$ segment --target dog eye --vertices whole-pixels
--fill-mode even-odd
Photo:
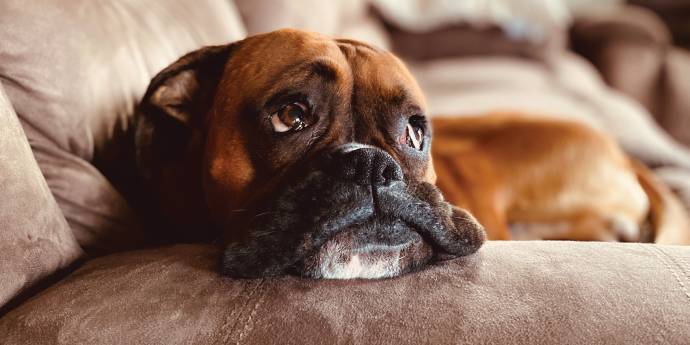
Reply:
[[[308,109],[303,103],[295,102],[283,106],[269,117],[274,131],[279,132],[298,131],[303,129],[307,126],[306,119],[308,113]]]
[[[423,150],[424,146],[424,141],[425,137],[424,132],[425,124],[424,126],[425,119],[420,116],[414,116],[410,118],[409,122],[406,126],[405,140],[407,145],[419,151]]]

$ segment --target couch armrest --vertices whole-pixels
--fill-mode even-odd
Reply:
[[[36,290],[40,282],[72,264],[82,253],[77,244],[41,173],[32,153],[21,125],[0,83],[0,316],[13,305]]]
[[[235,280],[218,276],[219,250],[213,246],[185,245],[112,255],[94,260],[54,287],[16,309],[0,320],[0,344],[209,344],[213,343],[264,344],[273,343],[296,344],[348,343],[407,344],[509,343],[514,344],[579,344],[646,343],[687,344],[690,334],[690,248],[640,244],[563,242],[489,242],[476,255],[441,263],[398,278],[381,280],[320,281],[286,277],[275,279]]]

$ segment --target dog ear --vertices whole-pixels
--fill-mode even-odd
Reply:
[[[146,179],[152,178],[157,168],[178,158],[186,151],[195,132],[199,132],[228,60],[240,42],[226,45],[205,47],[187,54],[158,73],[152,80],[140,104],[137,112],[135,141],[137,165],[140,175]]]

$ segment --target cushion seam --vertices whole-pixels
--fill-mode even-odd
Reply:
[[[257,309],[265,297],[264,288],[265,279],[260,279],[249,292],[243,306],[234,308],[223,324],[220,329],[222,336],[217,339],[220,340],[214,343],[219,344],[228,344],[233,335],[239,331],[237,338],[236,344],[239,344],[250,326],[250,323]],[[240,321],[243,317],[241,316],[248,314],[248,315],[244,321]],[[244,283],[248,284],[253,281],[247,281]],[[251,304],[254,301],[256,301],[252,307]]]
[[[666,258],[678,268],[678,272],[680,272],[684,281],[689,284],[690,284],[690,275],[683,264],[677,260],[677,257],[671,255],[661,248],[655,248],[662,253]],[[686,290],[688,286],[686,285]]]
[[[236,344],[237,345],[241,344],[243,340],[248,333],[248,332],[252,330],[254,325],[253,321],[258,309],[263,303],[267,295],[267,291],[268,291],[265,287],[265,281],[263,278],[260,283],[259,289],[260,289],[257,293],[259,294],[259,298],[257,300],[248,316],[243,325],[242,330],[238,336]]]
[[[257,290],[261,285],[262,282],[258,282],[260,283],[255,284],[253,289],[250,290],[247,295],[247,298],[243,306],[234,308],[232,310],[225,320],[220,329],[221,336],[216,340],[219,340],[213,343],[217,344],[228,344],[230,336],[236,332],[239,321],[240,316],[245,310],[246,312],[247,307],[252,300]],[[243,285],[248,285],[251,281],[246,281]],[[242,292],[246,291],[246,289],[242,289]],[[237,297],[240,298],[241,296]]]
[[[673,268],[667,254],[660,249],[653,245],[646,245],[638,244],[658,258],[664,265],[667,270],[673,275],[678,284],[678,285],[685,296],[688,303],[690,304],[690,292],[687,288],[677,271]],[[646,247],[653,247],[653,250]]]

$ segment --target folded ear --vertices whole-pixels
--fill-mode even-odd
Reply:
[[[227,61],[239,42],[227,45],[205,47],[187,54],[157,74],[152,80],[140,104],[137,112],[135,142],[138,168],[143,178],[151,178],[157,167],[179,158],[189,145],[195,130],[200,130],[204,117],[210,106]]]

